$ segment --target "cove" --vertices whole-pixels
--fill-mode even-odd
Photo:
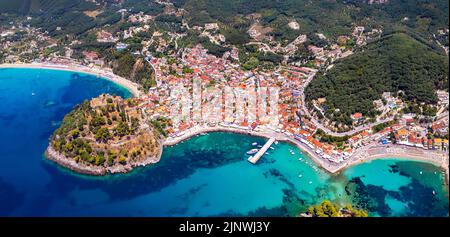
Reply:
[[[252,143],[264,144],[266,139],[244,135],[216,132],[195,137],[171,147],[165,147],[161,161],[155,165],[139,168],[130,173],[97,177],[78,175],[43,158],[48,139],[65,115],[78,103],[104,93],[116,94],[128,98],[130,93],[109,81],[86,74],[42,69],[0,69],[0,187],[0,216],[295,216],[310,205],[329,199],[343,204],[350,203],[369,210],[371,216],[448,216],[448,188],[444,183],[444,177],[438,168],[429,164],[393,158],[378,160],[352,167],[337,175],[331,175],[321,169],[296,147],[286,143],[278,143],[255,165],[250,164],[245,153],[253,147]]]

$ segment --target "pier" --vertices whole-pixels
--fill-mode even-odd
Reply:
[[[262,156],[269,148],[275,141],[276,139],[272,137],[266,143],[255,155],[248,158],[248,161],[254,164],[258,163],[257,162]]]

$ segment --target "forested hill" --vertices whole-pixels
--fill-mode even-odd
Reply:
[[[230,27],[229,31],[245,32],[253,21],[247,17],[251,14],[258,13],[260,23],[273,29],[270,34],[278,40],[293,40],[299,33],[322,32],[328,37],[333,37],[351,32],[354,25],[363,25],[367,28],[382,26],[386,28],[407,28],[428,36],[430,32],[434,32],[440,28],[447,28],[449,20],[448,16],[449,6],[448,0],[389,0],[382,4],[368,4],[368,0],[277,0],[172,0],[177,7],[181,7],[188,11],[186,16],[191,24],[201,25],[205,23],[218,21]],[[286,24],[292,20],[298,21],[300,28],[296,30],[289,28]]]
[[[121,19],[121,14],[117,11],[123,8],[127,9],[131,13],[143,12],[147,14],[155,15],[163,11],[163,6],[156,3],[150,0],[125,0],[121,1],[115,0],[96,0],[96,2],[83,0],[0,0],[0,23],[2,18],[12,18],[12,16],[32,16],[33,20],[29,22],[32,26],[41,28],[47,31],[52,35],[62,34],[60,35],[71,34],[79,35],[93,28],[116,23]],[[2,16],[2,14],[9,14],[8,17]]]
[[[449,0],[389,0],[382,3],[368,4],[369,0],[226,0],[169,0],[178,8],[182,8],[186,10],[185,16],[191,25],[201,25],[212,22],[220,22],[223,34],[229,38],[236,37],[236,35],[245,35],[253,22],[251,15],[256,16],[260,24],[271,28],[270,35],[279,41],[288,42],[293,40],[300,34],[315,32],[322,33],[331,38],[345,34],[349,34],[355,25],[363,25],[368,29],[381,26],[385,29],[394,28],[407,28],[428,38],[439,29],[448,27],[449,20],[448,16],[449,6]],[[0,0],[0,19],[2,13],[13,13],[21,15],[31,15],[35,18],[31,25],[43,28],[51,33],[68,33],[79,34],[94,27],[114,23],[120,19],[120,14],[116,11],[123,8],[133,12],[141,12],[154,15],[162,12],[164,5],[159,4],[154,0],[96,0],[95,2],[82,0]],[[288,28],[288,23],[294,20],[299,23],[299,29]],[[100,10],[100,14],[94,17],[87,16],[85,11],[94,11]],[[63,28],[58,32],[54,32],[57,27]]]
[[[404,33],[397,33],[366,46],[362,51],[342,60],[336,63],[334,67],[325,73],[320,72],[305,90],[307,101],[319,98],[326,97],[326,116],[336,121],[348,124],[350,120],[350,115],[356,112],[361,112],[365,115],[374,115],[373,101],[381,98],[382,92],[396,92],[400,90],[404,91],[404,100],[418,104],[422,103],[433,104],[437,102],[436,89],[448,89],[448,72],[449,61],[448,57],[419,42]],[[335,112],[337,108],[341,112]]]

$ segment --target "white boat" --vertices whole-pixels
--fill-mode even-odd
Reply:
[[[312,181],[309,181],[309,184],[312,184]]]
[[[33,92],[30,94],[33,96],[35,96],[35,93]]]
[[[421,170],[420,172],[421,176],[423,173]]]
[[[297,177],[302,178],[302,174],[301,174]]]
[[[274,150],[273,146],[272,148],[271,146],[270,149]]]
[[[257,144],[257,142],[255,142],[251,144],[253,145],[251,146],[256,146]]]
[[[252,155],[258,152],[260,150],[256,149],[252,149],[246,152],[248,153],[245,154]]]

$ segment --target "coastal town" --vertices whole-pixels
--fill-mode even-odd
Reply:
[[[201,234],[273,232],[285,218],[268,221],[234,221],[217,224],[175,220],[175,225],[158,222],[159,217],[294,217],[294,232],[305,221],[319,217],[449,217],[449,129],[450,125],[448,0],[396,0],[282,0],[0,0],[0,165],[0,217],[158,217],[152,221],[143,223],[145,228],[162,227],[164,232]],[[115,225],[111,230],[132,230]],[[338,229],[328,228],[334,235]]]
[[[339,36],[335,41],[321,47],[309,42],[306,48],[309,55],[306,59],[291,62],[290,58],[309,38],[303,33],[286,45],[276,44],[269,38],[263,37],[265,29],[258,26],[259,16],[253,15],[254,25],[247,33],[255,40],[247,44],[263,53],[283,53],[282,64],[269,67],[257,67],[249,70],[242,66],[242,50],[232,46],[220,56],[214,55],[200,44],[189,47],[177,47],[188,34],[154,30],[147,39],[140,41],[138,48],[131,52],[134,57],[144,57],[154,71],[152,87],[145,89],[140,85],[114,74],[111,64],[96,50],[78,50],[76,46],[83,43],[77,40],[66,42],[56,41],[47,33],[26,24],[32,17],[16,22],[11,22],[9,26],[0,28],[1,62],[5,65],[20,65],[84,71],[107,78],[126,87],[134,94],[137,105],[150,121],[166,120],[164,130],[166,145],[172,145],[190,137],[210,131],[222,131],[241,132],[293,143],[306,152],[324,168],[332,172],[336,172],[349,165],[377,156],[417,157],[448,168],[448,127],[449,123],[448,106],[449,96],[448,91],[437,91],[439,102],[434,115],[426,117],[412,113],[404,113],[405,104],[395,93],[384,92],[381,100],[373,101],[373,106],[380,112],[378,117],[371,120],[358,112],[351,115],[353,126],[344,132],[337,131],[332,123],[321,115],[326,97],[312,101],[313,111],[305,100],[304,90],[319,71],[333,69],[333,63],[351,55],[360,47],[380,37],[382,28],[367,30],[362,26],[355,26],[352,34]],[[121,9],[122,20],[136,25],[115,33],[109,32],[107,27],[91,31],[97,43],[114,45],[114,50],[118,52],[130,49],[129,40],[145,32],[149,32],[156,17],[142,13],[133,14]],[[187,22],[182,22],[182,27],[199,32],[213,44],[219,46],[225,46],[225,36],[220,33],[218,23],[207,23],[203,26],[189,26]],[[183,16],[183,10],[175,10],[170,3],[160,1],[165,7],[164,15]],[[314,36],[323,41],[328,41],[327,37],[319,33]],[[298,28],[298,23],[293,21],[288,24],[293,29]],[[439,31],[438,35],[448,34],[448,30]]]

